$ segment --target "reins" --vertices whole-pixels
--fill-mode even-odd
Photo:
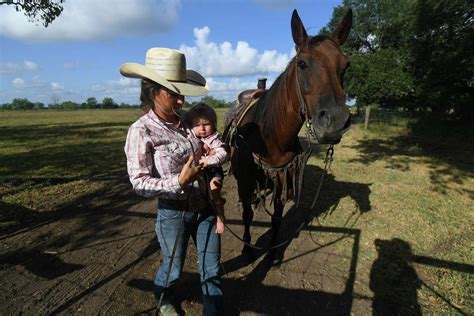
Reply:
[[[299,82],[298,69],[298,59],[300,54],[300,50],[297,48],[297,53],[295,57],[295,73],[296,91],[298,99],[300,106],[300,113],[302,113],[304,117],[304,121],[303,124],[305,125],[307,134],[308,134],[314,138],[316,137],[313,131],[311,119],[309,116],[308,111],[308,107],[303,96],[301,91],[301,87]]]

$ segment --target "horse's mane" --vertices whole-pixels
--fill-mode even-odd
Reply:
[[[287,104],[290,100],[289,92],[291,88],[289,84],[295,84],[289,76],[292,67],[294,67],[296,56],[290,60],[285,69],[277,78],[271,87],[261,98],[255,106],[254,119],[261,124],[264,135],[261,135],[265,138],[275,134],[281,126],[281,121],[285,118],[286,108]],[[318,35],[319,36],[308,36],[307,43],[308,47],[313,47],[330,37]]]

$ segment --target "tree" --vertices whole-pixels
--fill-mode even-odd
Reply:
[[[406,69],[406,56],[402,50],[387,48],[385,49],[380,49],[373,53],[367,54],[355,53],[350,56],[351,66],[347,72],[345,88],[347,97],[352,98],[356,98],[359,105],[366,105],[376,103],[385,108],[408,107],[407,100],[411,100],[415,94],[415,82],[412,76]]]
[[[412,60],[411,69],[413,74],[420,86],[420,95],[419,102],[422,106],[429,107],[435,112],[442,114],[451,114],[456,117],[468,120],[474,118],[473,96],[474,88],[474,60],[471,55],[474,50],[474,2],[462,0],[419,0],[416,9],[416,20],[413,39],[410,48]]]
[[[351,33],[343,48],[351,62],[351,67],[347,70],[345,78],[345,91],[348,98],[357,98],[357,106],[366,105],[375,103],[385,107],[398,107],[402,105],[406,107],[413,99],[416,94],[416,88],[415,81],[409,69],[409,56],[407,48],[414,24],[413,11],[416,0],[344,0],[343,5],[335,8],[333,16],[327,26],[319,32],[323,35],[330,35],[335,29],[339,21],[350,7],[353,11],[354,21]]]
[[[128,103],[121,102],[119,106],[121,108],[129,108],[136,107],[138,106],[128,104]]]
[[[5,103],[1,105],[0,108],[2,110],[11,110],[12,108],[12,104],[10,103]]]
[[[349,7],[353,9],[354,19],[353,30],[343,48],[351,60],[351,67],[347,70],[345,86],[347,95],[355,98],[363,104],[377,103],[385,107],[397,107],[402,105],[406,108],[426,110],[457,118],[474,119],[474,108],[472,104],[474,88],[474,60],[471,55],[474,50],[474,1],[459,0],[344,0],[342,5],[335,8],[332,19],[320,33],[328,35],[334,30],[336,23]]]
[[[44,109],[44,104],[40,102],[35,102],[33,105],[33,109],[38,110]]]
[[[94,97],[90,97],[86,100],[85,107],[85,108],[90,109],[94,109],[99,107],[98,104],[97,99]]]
[[[114,102],[112,98],[108,97],[105,97],[102,102],[102,108],[106,109],[110,109],[118,107],[118,105]]]
[[[60,109],[61,107],[60,103],[60,99],[58,95],[53,93],[51,96],[51,102],[48,106],[48,108],[53,109]]]
[[[63,9],[63,4],[66,0],[18,0],[16,1],[12,0],[0,1],[0,5],[14,5],[16,12],[22,12],[27,17],[30,22],[37,22],[41,21],[45,28],[50,24],[62,13]]]
[[[73,110],[81,108],[79,104],[72,101],[66,101],[61,104],[61,108],[67,110]]]
[[[337,25],[349,8],[353,9],[353,25],[351,33],[344,46],[358,50],[374,52],[379,49],[390,48],[400,48],[406,46],[413,30],[414,20],[414,10],[417,0],[344,0],[342,5],[335,8],[332,18],[326,27],[322,29],[320,33],[327,35],[333,32]]]
[[[25,98],[14,98],[12,102],[12,109],[15,110],[29,110],[33,109],[34,105],[32,102]]]
[[[209,95],[205,96],[204,96],[201,101],[206,103],[211,106],[217,108],[224,107],[226,104],[225,100],[219,100]]]

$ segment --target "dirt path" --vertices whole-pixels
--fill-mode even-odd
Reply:
[[[3,215],[0,240],[2,244],[0,278],[1,282],[0,315],[32,314],[109,314],[114,315],[155,314],[155,304],[152,292],[152,281],[161,257],[154,230],[156,200],[142,200],[131,193],[127,183],[120,183],[115,191],[97,197],[85,197],[75,205],[69,205],[52,214],[31,213],[27,211]],[[283,248],[283,261],[279,267],[273,267],[266,258],[264,250],[257,250],[255,262],[245,261],[240,255],[242,244],[228,232],[223,235],[222,242],[223,287],[225,294],[226,315],[319,315],[336,314],[340,315],[365,314],[370,311],[370,301],[363,299],[354,299],[353,291],[355,279],[359,234],[358,230],[318,227],[313,221]],[[178,296],[184,315],[200,315],[202,310],[195,252],[195,247],[190,245]],[[242,223],[237,201],[235,182],[232,178],[227,178],[225,187],[227,223],[238,235],[242,236]],[[263,212],[257,212],[252,230],[253,240],[257,245],[267,246],[269,238],[269,216]],[[289,210],[281,235],[282,240],[290,238],[302,220],[308,216],[303,210],[296,214]],[[346,240],[344,251],[336,251],[333,246],[341,240]],[[318,242],[321,235],[330,236],[331,242]]]

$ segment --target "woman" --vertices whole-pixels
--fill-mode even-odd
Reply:
[[[142,79],[140,99],[143,107],[150,110],[129,127],[125,149],[129,177],[134,189],[139,194],[147,197],[158,196],[158,206],[156,232],[162,252],[162,263],[155,277],[155,295],[159,303],[160,313],[171,315],[176,314],[172,301],[171,289],[181,275],[189,237],[192,236],[196,245],[203,298],[203,315],[217,315],[222,313],[222,292],[220,282],[220,238],[215,232],[216,216],[209,205],[206,191],[207,185],[199,175],[202,167],[199,163],[202,147],[189,128],[183,125],[181,118],[181,110],[185,96],[198,96],[208,93],[206,81],[199,73],[186,69],[186,60],[184,54],[176,50],[165,48],[152,48],[147,51],[145,65],[133,63],[122,64],[120,71],[123,76]]]

